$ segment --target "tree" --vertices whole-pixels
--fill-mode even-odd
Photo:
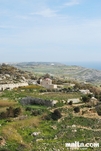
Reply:
[[[18,108],[13,109],[14,117],[15,117],[19,116],[21,112],[21,108],[20,107],[16,107]]]
[[[7,112],[7,117],[14,117],[14,114],[13,107],[9,106],[11,107],[7,108],[6,114]]]
[[[87,95],[83,95],[82,98],[83,102],[85,103],[90,101],[90,97]]]
[[[44,76],[44,78],[50,78],[50,76],[47,72]]]

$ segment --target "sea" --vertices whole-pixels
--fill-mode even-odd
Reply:
[[[79,66],[91,69],[100,70],[101,70],[101,62],[62,62],[66,65],[73,66]]]

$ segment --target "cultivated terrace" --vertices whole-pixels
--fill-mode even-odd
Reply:
[[[66,148],[66,143],[80,142],[87,143],[99,143],[99,147],[94,147],[82,148],[88,151],[100,151],[101,141],[101,91],[100,87],[95,86],[87,83],[83,83],[73,80],[66,80],[52,76],[48,74],[42,75],[40,78],[40,75],[36,76],[29,72],[22,71],[14,67],[3,64],[0,68],[1,86],[3,80],[3,84],[12,83],[22,82],[27,82],[28,84],[27,86],[23,86],[17,87],[10,89],[1,90],[0,95],[0,151],[68,151],[73,148]],[[46,78],[51,79],[53,83],[57,85],[57,89],[48,89],[40,85],[40,79],[44,79]],[[29,83],[30,80],[33,83]],[[79,151],[82,149],[78,148]]]

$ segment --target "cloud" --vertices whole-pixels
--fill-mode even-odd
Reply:
[[[56,11],[57,13],[57,11],[52,10],[49,8],[47,8],[47,9],[33,13],[30,14],[33,15],[39,15],[45,17],[56,17],[57,15]]]
[[[77,0],[72,0],[68,2],[63,5],[68,6],[78,5],[79,3],[79,1]]]

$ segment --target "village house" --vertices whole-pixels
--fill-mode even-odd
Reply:
[[[40,85],[48,89],[57,89],[57,85],[53,84],[52,85],[52,80],[48,78],[44,78],[46,79],[40,79]]]

